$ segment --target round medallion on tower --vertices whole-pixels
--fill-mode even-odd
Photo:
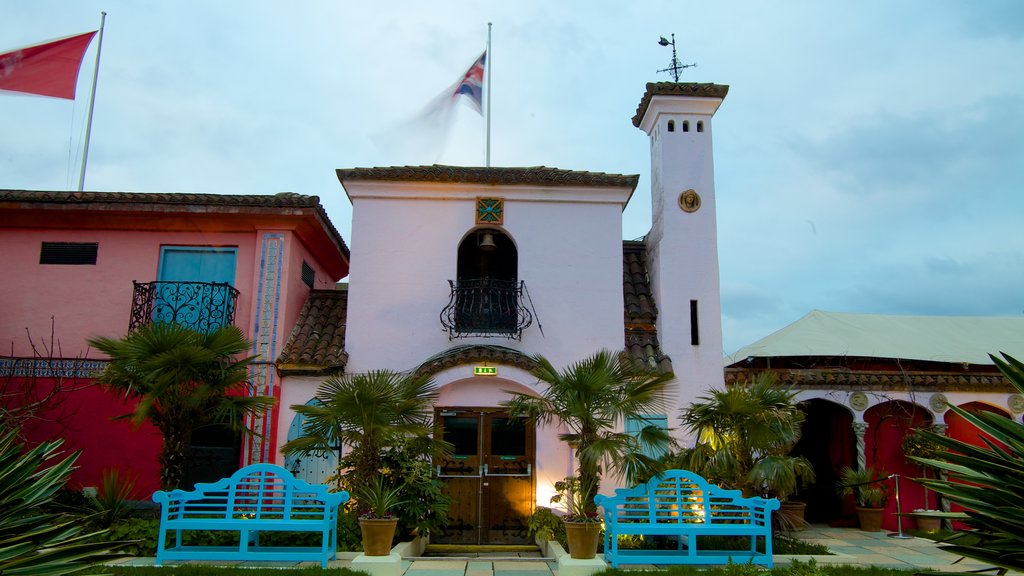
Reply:
[[[679,207],[685,212],[690,213],[696,212],[701,207],[701,197],[694,189],[687,189],[679,195],[678,202]]]

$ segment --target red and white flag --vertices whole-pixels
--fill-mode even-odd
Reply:
[[[98,32],[94,31],[17,49],[0,55],[0,90],[21,92],[66,99],[74,99],[78,75],[84,54],[94,36]]]

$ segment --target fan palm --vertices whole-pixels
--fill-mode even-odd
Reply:
[[[799,439],[805,416],[795,402],[795,392],[777,385],[771,374],[758,374],[750,385],[736,385],[722,390],[712,389],[682,412],[681,419],[697,436],[697,448],[691,451],[687,468],[701,472],[714,482],[741,490],[745,496],[768,494],[784,500],[798,489],[800,484],[814,481],[814,469],[806,458],[789,456],[789,452]]]
[[[430,425],[433,403],[437,396],[437,390],[432,378],[410,374],[401,374],[387,369],[362,373],[330,377],[318,387],[313,404],[291,406],[293,410],[305,417],[302,436],[285,444],[281,449],[286,453],[323,453],[343,444],[350,448],[347,460],[352,463],[350,486],[354,488],[368,485],[374,481],[380,470],[383,451],[413,441],[429,444]],[[432,448],[438,448],[441,443],[433,443]]]
[[[988,412],[972,413],[952,405],[948,408],[992,438],[982,437],[988,447],[978,447],[962,441],[928,431],[920,431],[921,436],[948,450],[936,458],[911,457],[917,462],[948,473],[948,479],[924,479],[920,482],[966,508],[966,523],[977,529],[960,539],[966,532],[946,540],[948,551],[984,561],[1005,569],[1024,571],[1024,466],[1024,425],[1003,416]],[[1015,388],[1024,394],[1024,363],[1004,353],[1001,358],[991,356],[997,367]]]
[[[226,425],[235,431],[249,432],[244,425],[244,417],[264,411],[274,404],[271,397],[249,395],[248,367],[254,357],[241,357],[251,346],[236,326],[226,326],[208,333],[198,332],[178,324],[154,323],[139,328],[120,339],[92,338],[88,344],[109,356],[109,364],[96,380],[103,386],[138,402],[132,412],[122,417],[131,419],[136,426],[148,420],[161,432],[163,438],[159,461],[161,469],[160,485],[165,490],[179,487],[184,479],[187,465],[186,455],[193,429],[216,423]]]
[[[523,418],[535,424],[561,423],[569,430],[559,438],[575,448],[579,466],[577,474],[581,486],[590,487],[585,499],[588,514],[597,511],[593,498],[599,486],[602,468],[616,475],[624,476],[627,483],[632,484],[638,479],[661,470],[659,462],[644,453],[664,451],[672,441],[668,432],[654,425],[643,426],[635,435],[622,431],[627,420],[643,421],[648,416],[665,412],[666,384],[674,378],[672,374],[653,371],[633,361],[620,352],[600,351],[594,355],[571,365],[560,371],[546,358],[540,355],[533,357],[537,365],[532,374],[547,386],[540,397],[510,391],[512,398],[503,404],[511,417]]]

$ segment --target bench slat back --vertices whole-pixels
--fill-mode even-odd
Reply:
[[[612,521],[618,523],[673,524],[752,524],[762,526],[770,521],[770,510],[778,508],[778,501],[759,498],[744,498],[740,491],[723,489],[707,482],[703,477],[685,470],[670,470],[644,484],[628,489],[617,489],[613,497],[599,496],[596,502],[606,510],[606,521],[610,515]]]
[[[318,521],[336,518],[338,505],[348,500],[348,494],[344,492],[330,493],[324,485],[311,485],[294,477],[287,469],[271,464],[254,464],[236,471],[232,476],[213,483],[197,483],[193,491],[176,490],[169,492],[156,492],[153,496],[154,501],[162,504],[162,517],[172,520],[221,518],[234,520],[251,519],[257,520]]]

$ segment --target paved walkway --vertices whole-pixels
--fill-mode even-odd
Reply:
[[[794,535],[802,540],[826,545],[835,554],[828,556],[797,556],[775,555],[775,565],[785,565],[794,560],[806,561],[813,557],[819,565],[830,564],[897,568],[909,570],[968,571],[989,568],[989,565],[944,552],[931,540],[919,538],[900,539],[891,537],[885,532],[864,532],[854,528],[834,528],[823,526],[815,526]],[[558,576],[557,563],[552,559],[541,557],[539,552],[524,552],[515,554],[502,553],[480,554],[472,558],[443,557],[424,559],[407,559],[402,562],[404,576]],[[313,567],[320,565],[315,562],[289,563],[285,562],[187,562],[183,564],[235,565],[249,567]],[[350,567],[354,553],[348,553],[329,563],[331,568]],[[153,565],[154,558],[129,558],[118,563],[125,565]],[[649,565],[632,565],[623,568],[656,569]],[[168,566],[183,563],[167,562]]]

